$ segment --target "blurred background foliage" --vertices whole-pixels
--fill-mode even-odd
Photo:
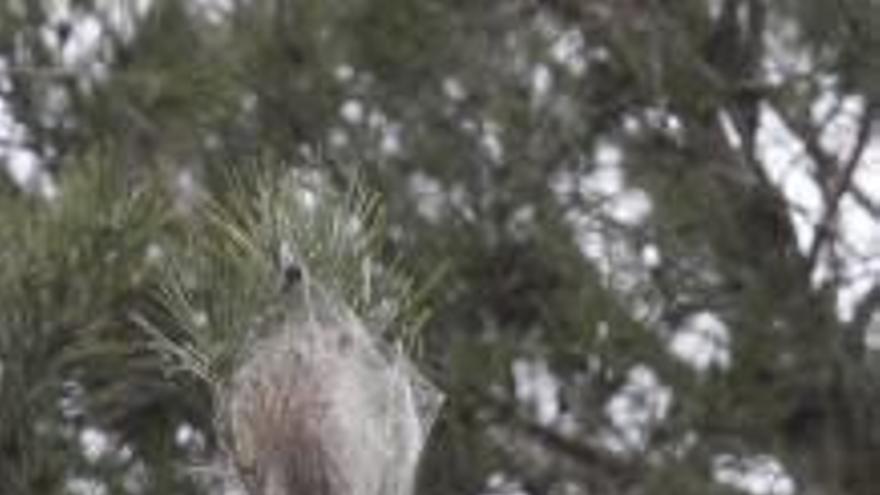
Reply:
[[[871,494],[880,483],[880,393],[875,315],[880,304],[880,142],[877,129],[880,76],[880,6],[875,0],[443,0],[6,0],[0,3],[0,158],[8,171],[0,180],[0,492],[7,494],[93,493],[208,493],[197,472],[216,455],[210,395],[201,383],[174,372],[129,318],[146,307],[163,273],[163,252],[193,236],[191,211],[206,194],[221,202],[242,192],[228,177],[257,177],[278,164],[316,175],[337,192],[359,187],[378,193],[384,212],[381,238],[370,242],[377,260],[390,266],[402,258],[416,280],[436,280],[426,302],[433,312],[418,337],[418,361],[449,398],[423,459],[419,494],[593,494],[738,493]],[[224,279],[208,277],[203,287],[223,301]]]

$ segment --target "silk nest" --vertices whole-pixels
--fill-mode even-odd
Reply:
[[[405,354],[366,326],[349,308],[318,288],[310,287],[298,308],[286,311],[248,346],[249,350],[220,394],[222,405],[220,421],[234,471],[241,486],[248,495],[408,495],[412,492],[418,460],[431,425],[442,401],[442,395],[415,368]]]

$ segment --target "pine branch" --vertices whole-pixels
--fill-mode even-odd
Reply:
[[[823,216],[816,228],[816,232],[813,242],[808,250],[807,259],[808,266],[812,269],[816,266],[820,252],[825,244],[834,234],[832,224],[837,216],[842,198],[849,190],[855,174],[870,138],[876,108],[871,104],[865,109],[859,121],[855,144],[848,158],[833,175],[833,182],[830,186],[830,193]]]
[[[430,418],[422,415],[436,410],[436,393],[393,344],[407,335],[388,331],[384,325],[418,326],[413,284],[395,268],[382,265],[378,253],[378,203],[355,188],[340,196],[322,181],[321,175],[292,170],[225,177],[224,194],[202,198],[192,219],[198,233],[172,250],[177,252],[167,264],[165,287],[156,293],[149,312],[132,317],[155,342],[157,350],[210,386],[214,397],[217,431],[235,473],[254,495],[281,488],[283,492],[308,493],[323,489],[342,494],[353,483],[379,495],[377,482],[384,486],[382,495],[405,495],[410,488],[412,468]],[[414,429],[399,429],[409,422]]]

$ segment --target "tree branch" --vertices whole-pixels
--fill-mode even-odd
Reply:
[[[825,243],[832,237],[832,224],[839,210],[842,197],[850,188],[854,175],[863,155],[871,134],[871,130],[875,108],[870,103],[865,109],[861,117],[855,144],[850,155],[831,185],[831,195],[824,214],[817,227],[816,234],[807,256],[808,265],[812,271],[818,260],[819,254]]]
[[[493,423],[508,427],[523,434],[551,452],[557,453],[583,467],[594,469],[617,484],[629,484],[639,477],[639,470],[643,468],[616,458],[596,448],[568,437],[549,427],[524,416],[515,403],[472,386],[466,395],[465,410],[468,414],[472,414],[479,421]],[[489,418],[482,418],[480,412],[491,414]]]
[[[850,191],[851,194],[856,203],[869,213],[874,219],[880,221],[880,203],[877,202],[866,193],[863,188],[856,184],[853,184]]]
[[[865,339],[868,325],[872,322],[875,313],[880,309],[880,284],[875,284],[864,296],[855,307],[852,320],[845,328],[845,334],[844,339],[847,344],[847,349],[852,352],[857,356],[861,355],[865,346]]]

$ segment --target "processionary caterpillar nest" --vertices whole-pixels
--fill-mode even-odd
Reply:
[[[348,308],[319,301],[301,315],[284,317],[273,331],[254,342],[223,393],[226,440],[239,476],[249,495],[407,495],[411,492],[418,458],[428,430],[440,403],[440,394],[421,377],[404,355],[370,332]]]

